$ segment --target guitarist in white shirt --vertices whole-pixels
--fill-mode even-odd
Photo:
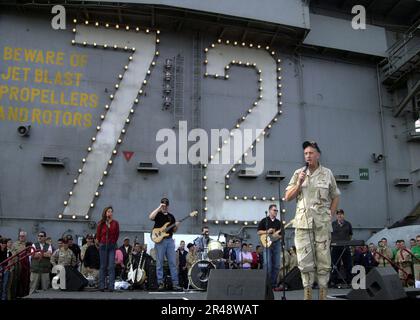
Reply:
[[[149,215],[150,220],[154,221],[154,229],[162,227],[165,223],[169,222],[171,226],[174,223],[174,227],[167,231],[168,236],[160,242],[155,244],[157,262],[156,265],[156,273],[160,291],[164,290],[165,288],[163,280],[163,266],[165,255],[168,261],[174,291],[182,291],[183,289],[179,286],[177,269],[176,264],[176,256],[174,239],[172,237],[173,233],[176,232],[179,222],[176,222],[174,216],[168,212],[169,202],[168,198],[162,198],[159,207],[152,211]]]
[[[269,206],[269,212],[267,217],[261,220],[258,226],[257,232],[259,236],[265,235],[263,236],[271,237],[273,241],[269,247],[263,250],[263,256],[264,270],[267,270],[269,276],[270,276],[272,288],[277,288],[277,279],[280,266],[280,262],[281,244],[279,240],[280,237],[278,235],[281,228],[281,224],[280,220],[276,218],[278,211],[277,207],[274,203]]]

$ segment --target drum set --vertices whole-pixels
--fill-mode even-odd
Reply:
[[[223,262],[223,246],[221,242],[215,240],[211,240],[201,253],[201,259],[195,262],[189,270],[188,273],[189,285],[198,290],[206,290],[207,288],[210,272],[212,269],[216,269],[216,267],[219,263]]]

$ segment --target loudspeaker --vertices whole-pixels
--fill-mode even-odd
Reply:
[[[146,282],[146,289],[149,290],[154,290],[158,289],[158,284],[156,270],[156,262],[151,258],[147,258],[145,264],[146,273],[147,277]]]
[[[293,269],[286,274],[284,281],[285,288],[288,290],[299,290],[303,289],[303,286],[300,271],[298,267],[294,267]]]
[[[264,270],[251,270],[229,269],[211,269],[207,289],[207,300],[274,300],[274,296],[272,290],[270,281],[267,276],[267,272]]]
[[[31,125],[22,125],[17,128],[17,130],[20,136],[24,137],[29,136]]]
[[[66,278],[66,290],[69,291],[80,291],[89,284],[89,281],[77,270],[73,267],[69,266],[65,266]]]
[[[366,289],[354,289],[348,293],[347,298],[351,300],[395,300],[405,298],[407,297],[398,274],[397,274],[395,270],[391,267],[380,268],[376,267],[369,272],[366,277]]]

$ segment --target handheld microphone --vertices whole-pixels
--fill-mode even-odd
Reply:
[[[309,166],[309,164],[307,161],[305,164],[305,167],[303,171],[303,172],[307,173],[306,172]]]

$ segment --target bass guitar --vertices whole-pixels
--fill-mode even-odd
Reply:
[[[166,222],[163,226],[158,228],[154,228],[151,233],[151,238],[154,243],[160,243],[165,237],[169,236],[169,232],[176,224],[174,223],[170,225],[169,226],[170,222]],[[181,222],[191,217],[197,216],[198,212],[199,211],[192,211],[192,212],[178,222]]]

